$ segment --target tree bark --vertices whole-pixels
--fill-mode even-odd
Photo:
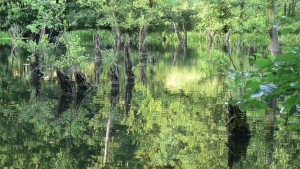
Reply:
[[[210,30],[208,30],[207,35],[208,39],[208,43],[211,45],[213,42],[213,38],[212,31]]]
[[[94,47],[95,55],[94,70],[95,80],[98,85],[100,82],[100,78],[102,62],[102,58],[100,44],[100,38],[99,34],[95,34],[94,37]]]
[[[177,23],[175,22],[173,22],[173,26],[174,30],[177,35],[178,39],[180,43],[183,43],[183,39],[181,34],[179,30],[178,29]]]
[[[126,116],[128,119],[129,115],[129,114],[131,106],[132,98],[132,93],[134,85],[134,82],[127,80],[126,86],[125,97],[125,108]]]
[[[71,79],[65,74],[60,70],[58,68],[56,71],[58,79],[60,85],[61,93],[64,94],[71,94],[73,91],[73,86],[71,82]]]
[[[187,39],[188,39],[187,35],[187,31],[184,23],[182,24],[184,35],[183,40],[186,47],[187,44]]]
[[[277,25],[273,25],[270,31],[270,47],[271,55],[276,56],[281,53],[280,50],[280,48],[278,40],[278,27]]]
[[[75,79],[77,87],[77,90],[86,90],[91,86],[88,82],[85,76],[82,72],[75,72]]]
[[[147,26],[144,26],[140,28],[139,37],[139,48],[140,60],[141,64],[143,61],[141,60],[147,60],[147,53],[146,44],[145,40],[148,32],[147,31]]]
[[[120,44],[121,36],[121,32],[119,27],[116,27],[114,30],[114,50],[117,56],[119,54],[120,50]]]
[[[132,64],[130,54],[129,45],[130,41],[129,43],[129,37],[127,37],[126,40],[124,49],[125,53],[125,58],[124,56],[125,62],[125,66],[126,80],[134,81],[134,74],[132,70]]]
[[[117,65],[118,64],[113,64],[112,66],[111,64],[110,71],[110,83],[112,87],[115,86],[119,86],[120,83],[119,82],[120,75],[119,74],[119,69]]]

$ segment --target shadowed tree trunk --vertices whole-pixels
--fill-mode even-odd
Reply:
[[[228,136],[228,143],[226,144],[228,148],[228,165],[230,169],[234,168],[234,164],[239,162],[240,161],[242,157],[246,157],[247,149],[250,141],[250,137],[244,136],[241,137],[237,136]],[[242,166],[241,168],[243,168]]]
[[[75,72],[75,80],[77,88],[77,90],[86,90],[91,86],[88,82],[85,76],[82,72]]]
[[[125,58],[124,56],[125,62],[125,68],[126,80],[133,81],[134,81],[134,77],[135,77],[133,72],[132,69],[132,65],[130,53],[129,46],[130,42],[129,41],[129,37],[127,36],[124,49],[125,53]]]
[[[111,64],[110,71],[110,84],[112,87],[115,86],[119,86],[120,82],[119,84],[120,73],[119,75],[119,70],[117,64],[113,64],[112,66]]]
[[[101,72],[102,60],[100,44],[100,38],[99,34],[95,34],[94,37],[94,47],[95,55],[94,68],[94,72],[95,80],[97,84],[100,84],[100,76]]]
[[[242,112],[237,105],[234,105],[228,104],[228,121],[226,124],[226,125],[228,129],[229,135],[242,136],[247,136],[251,134],[247,120],[246,112]]]
[[[131,106],[132,98],[132,94],[134,86],[134,82],[133,81],[129,81],[127,80],[126,84],[125,99],[125,109],[127,119],[129,116],[129,114]]]
[[[30,72],[29,81],[31,86],[35,89],[34,93],[34,97],[36,98],[40,96],[40,90],[41,84],[41,80],[44,74],[41,72],[38,62],[34,62],[30,63]]]
[[[71,81],[69,77],[60,70],[58,69],[56,69],[56,73],[57,73],[58,80],[60,87],[61,93],[64,94],[72,94],[73,90],[73,86]]]

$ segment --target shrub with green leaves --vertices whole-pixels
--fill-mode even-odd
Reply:
[[[300,113],[300,47],[283,47],[284,53],[277,56],[269,56],[266,58],[262,58],[261,54],[257,54],[260,58],[253,63],[257,66],[257,71],[248,73],[243,72],[238,74],[232,74],[236,87],[244,86],[245,90],[241,98],[242,102],[241,107],[244,110],[246,110],[253,107],[258,108],[265,108],[270,102],[272,98],[278,98],[282,101],[280,105],[281,113],[285,113],[287,115],[296,115]],[[236,103],[237,99],[231,102]]]
[[[59,60],[56,62],[56,66],[62,68],[68,68],[72,67],[76,69],[81,69],[85,68],[87,63],[86,61],[88,57],[84,55],[85,47],[81,46],[80,44],[80,40],[79,36],[75,35],[76,36],[70,36],[65,34],[65,35],[62,36],[60,40],[66,45],[67,50],[65,54],[61,56]]]

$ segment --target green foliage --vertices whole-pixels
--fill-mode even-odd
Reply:
[[[11,38],[8,32],[2,31],[0,31],[0,39],[11,39]]]
[[[64,53],[56,63],[56,66],[62,68],[68,68],[72,67],[80,70],[86,67],[87,66],[86,61],[88,57],[89,56],[84,56],[85,47],[81,46],[80,44],[80,40],[79,36],[72,36],[64,34],[60,39],[60,41],[64,43],[66,45],[67,51],[65,55]]]
[[[246,77],[244,72],[236,76],[234,81],[237,86],[245,86],[245,92],[242,97],[243,103],[242,107],[244,110],[248,109],[252,107],[259,108],[265,108],[271,101],[272,97],[282,98],[281,106],[281,112],[290,115],[296,115],[300,113],[299,105],[300,105],[300,80],[300,68],[300,52],[299,47],[295,47],[289,48],[285,47],[285,53],[277,56],[269,56],[266,58],[261,58],[254,62],[257,68],[256,72],[247,73]]]

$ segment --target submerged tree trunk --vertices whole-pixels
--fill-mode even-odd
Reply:
[[[250,137],[245,136],[239,137],[241,136],[228,136],[228,143],[226,144],[228,148],[228,165],[230,169],[234,168],[234,164],[240,162],[241,158],[246,156],[247,149],[250,142]],[[242,165],[241,168],[243,168]]]
[[[127,80],[126,84],[125,99],[125,109],[127,119],[129,116],[129,114],[131,106],[132,98],[132,94],[134,86],[134,82],[132,81]]]
[[[226,124],[227,128],[228,126],[228,131],[230,135],[241,136],[247,136],[251,134],[248,122],[247,123],[247,119],[246,112],[242,112],[237,105],[234,105],[228,104],[228,120]]]
[[[40,96],[40,92],[41,80],[44,74],[41,72],[38,62],[33,62],[31,63],[30,64],[30,72],[29,81],[31,86],[35,89],[34,93],[34,97],[36,98]]]
[[[77,86],[77,90],[87,90],[90,86],[90,85],[87,80],[85,76],[82,72],[75,72],[75,81]]]
[[[125,58],[124,56],[125,62],[125,67],[126,79],[132,81],[134,81],[134,74],[132,70],[132,64],[130,54],[129,45],[130,41],[129,43],[129,37],[127,37],[126,40],[124,49],[125,53]]]
[[[100,82],[100,76],[101,72],[102,60],[100,44],[100,38],[99,34],[95,34],[94,37],[94,49],[95,53],[94,68],[94,74],[96,83],[99,84]]]
[[[119,74],[119,69],[117,65],[118,64],[113,64],[112,66],[111,64],[110,71],[110,84],[112,87],[115,86],[119,86],[120,83],[119,82],[120,75]]]
[[[58,69],[56,69],[57,77],[58,77],[58,81],[60,85],[61,93],[64,94],[72,94],[73,90],[73,86],[71,81],[69,77],[60,70]]]

